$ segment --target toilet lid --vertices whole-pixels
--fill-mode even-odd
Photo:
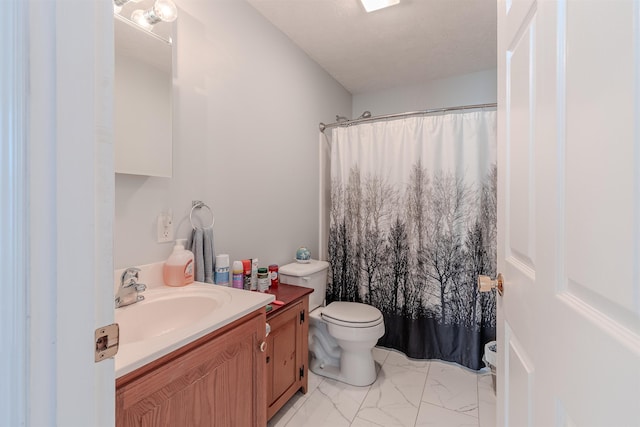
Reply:
[[[372,306],[364,304],[351,302],[333,302],[322,310],[322,317],[325,321],[344,326],[355,327],[371,327],[382,323],[383,319],[382,313],[376,308]]]

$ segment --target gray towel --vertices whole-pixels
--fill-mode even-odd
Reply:
[[[204,237],[203,241],[204,249],[204,282],[214,284],[215,254],[214,245],[213,228],[209,228],[204,230]]]
[[[188,246],[194,255],[195,272],[194,279],[199,282],[214,283],[213,279],[213,275],[215,260],[213,233],[213,229],[204,229],[198,228],[193,230],[188,243]]]

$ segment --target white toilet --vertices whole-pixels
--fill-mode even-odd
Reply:
[[[356,386],[364,386],[372,384],[377,376],[372,351],[378,340],[386,332],[382,314],[377,308],[365,304],[349,302],[333,302],[324,307],[327,282],[328,262],[312,260],[308,263],[292,263],[279,268],[280,281],[283,283],[313,288],[314,292],[310,295],[309,306],[310,313],[309,336],[310,369],[316,374],[338,380]]]

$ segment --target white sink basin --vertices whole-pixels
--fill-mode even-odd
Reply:
[[[134,370],[254,311],[262,308],[274,299],[274,295],[230,288],[196,282],[185,287],[173,288],[162,286],[151,286],[143,293],[145,300],[115,310],[115,320],[119,325],[119,350],[115,357],[116,378]]]
[[[192,289],[188,287],[176,289],[159,289],[144,293],[146,300],[115,310],[115,320],[120,326],[120,346],[136,342],[155,338],[189,328],[195,324],[213,315],[214,311],[231,302],[231,295],[222,288],[215,288],[210,286],[208,290]]]

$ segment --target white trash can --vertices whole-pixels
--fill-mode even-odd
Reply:
[[[494,393],[496,392],[496,375],[497,353],[497,341],[491,341],[486,344],[484,350],[484,355],[483,360],[486,366],[490,368],[492,377],[492,381]]]

